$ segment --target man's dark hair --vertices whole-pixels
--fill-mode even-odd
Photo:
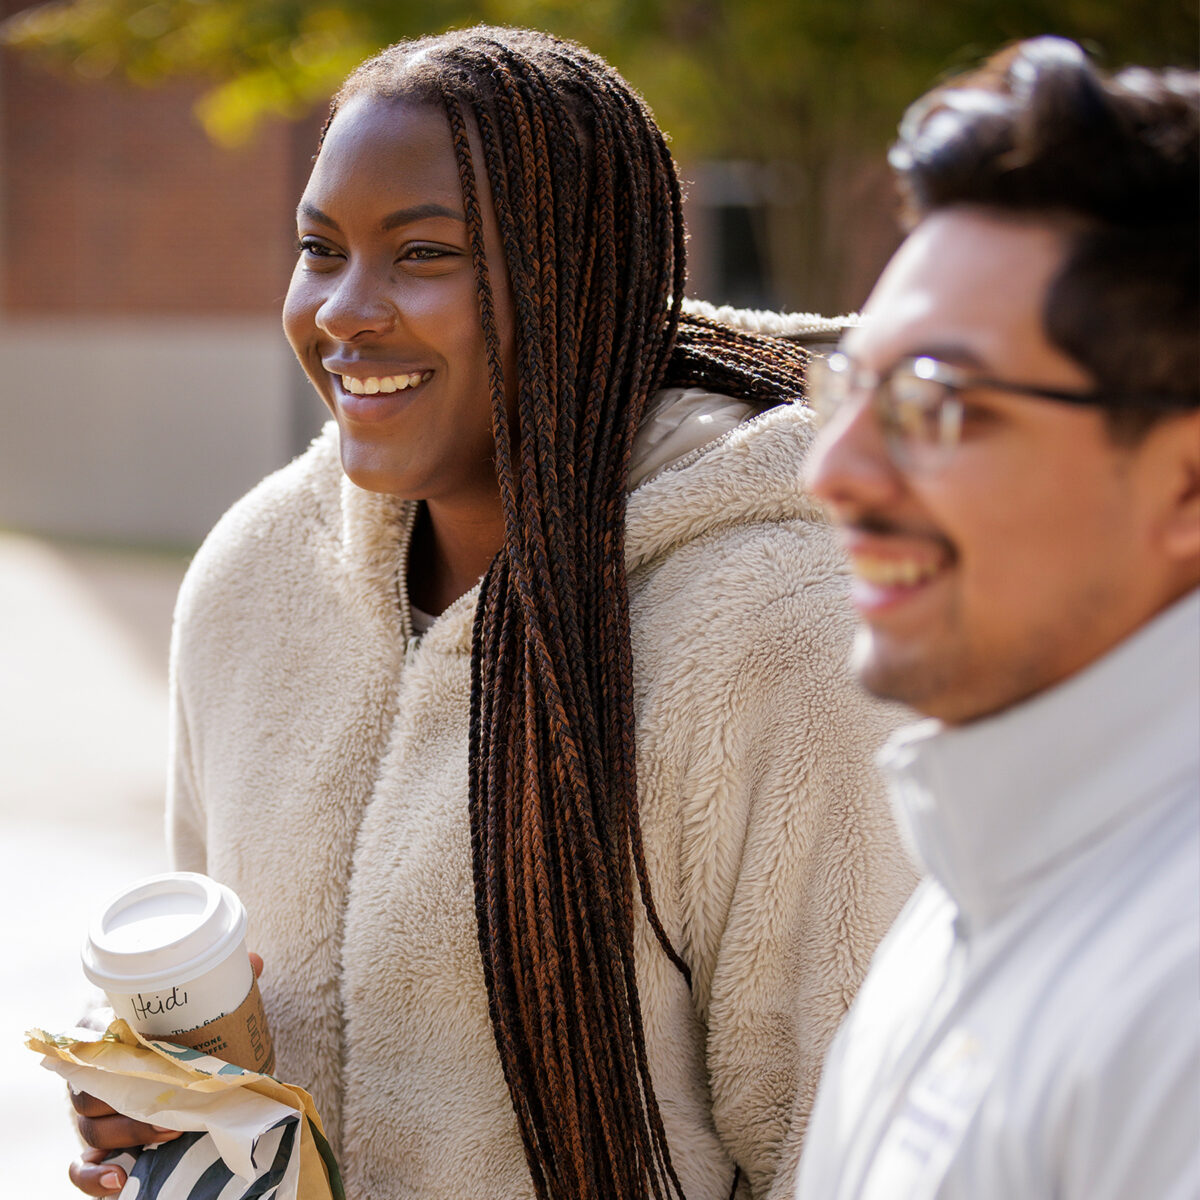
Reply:
[[[1047,295],[1043,323],[1049,340],[1092,373],[1099,391],[1130,396],[1130,404],[1109,409],[1113,436],[1134,441],[1165,411],[1137,404],[1138,396],[1179,397],[1181,407],[1195,407],[1200,388],[1200,78],[1188,70],[1129,68],[1112,75],[1099,72],[1077,44],[1060,38],[1040,37],[1007,47],[974,72],[941,85],[909,108],[890,156],[912,224],[937,209],[975,204],[1013,216],[1061,221],[1070,241],[1067,259]]]

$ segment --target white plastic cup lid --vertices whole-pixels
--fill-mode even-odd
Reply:
[[[155,989],[158,985],[185,983],[200,977],[230,955],[244,939],[248,919],[243,905],[233,890],[202,874],[177,871],[150,877],[121,891],[111,899],[90,926],[82,951],[83,970],[89,980],[106,991],[128,994]]]

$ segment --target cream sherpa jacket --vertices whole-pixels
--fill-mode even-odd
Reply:
[[[475,926],[467,809],[469,656],[475,592],[460,597],[417,642],[402,597],[411,504],[359,490],[342,476],[332,424],[306,454],[264,482],[224,517],[194,560],[180,596],[173,651],[173,783],[168,814],[176,866],[212,873],[240,893],[251,913],[250,944],[267,960],[262,985],[282,1077],[311,1089],[337,1149],[351,1200],[509,1200],[533,1195],[489,1022]],[[797,485],[809,424],[805,409],[785,405],[734,426],[745,410],[701,393],[660,394],[659,434],[685,411],[693,448],[672,464],[646,470],[655,448],[642,446],[628,507],[627,543],[643,836],[655,900],[670,938],[692,968],[691,993],[642,921],[637,949],[640,993],[653,1075],[674,1161],[689,1200],[726,1200],[740,1166],[740,1196],[788,1196],[823,1053],[881,937],[914,882],[870,762],[893,720],[848,680],[845,666],[852,630],[843,563],[831,531]]]

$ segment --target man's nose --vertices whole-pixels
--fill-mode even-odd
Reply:
[[[318,307],[315,320],[318,328],[332,339],[343,342],[388,332],[396,326],[399,316],[396,304],[375,272],[364,266],[348,266],[338,277],[330,292]]]
[[[894,498],[904,484],[893,462],[882,430],[868,403],[851,401],[835,413],[822,427],[805,460],[804,481],[806,488],[832,512],[872,509]]]

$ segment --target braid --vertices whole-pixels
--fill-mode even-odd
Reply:
[[[783,338],[741,331],[695,314],[683,317],[665,381],[666,386],[697,386],[768,406],[799,399],[803,383],[805,367],[812,353],[799,344]]]
[[[666,382],[714,387],[761,404],[798,395],[800,351],[680,314],[685,280],[680,188],[665,141],[639,97],[606,64],[578,46],[540,34],[483,27],[391,47],[352,75],[333,105],[358,92],[440,103],[448,115],[459,170],[489,369],[504,542],[480,588],[473,633],[468,783],[476,920],[491,1023],[536,1192],[540,1197],[664,1200],[681,1195],[651,1077],[634,964],[638,901],[659,944],[690,985],[690,973],[663,928],[651,891],[638,814],[633,678],[625,565],[625,504],[632,442],[650,396]],[[476,129],[511,284],[517,334],[517,379],[505,381],[469,131]]]

